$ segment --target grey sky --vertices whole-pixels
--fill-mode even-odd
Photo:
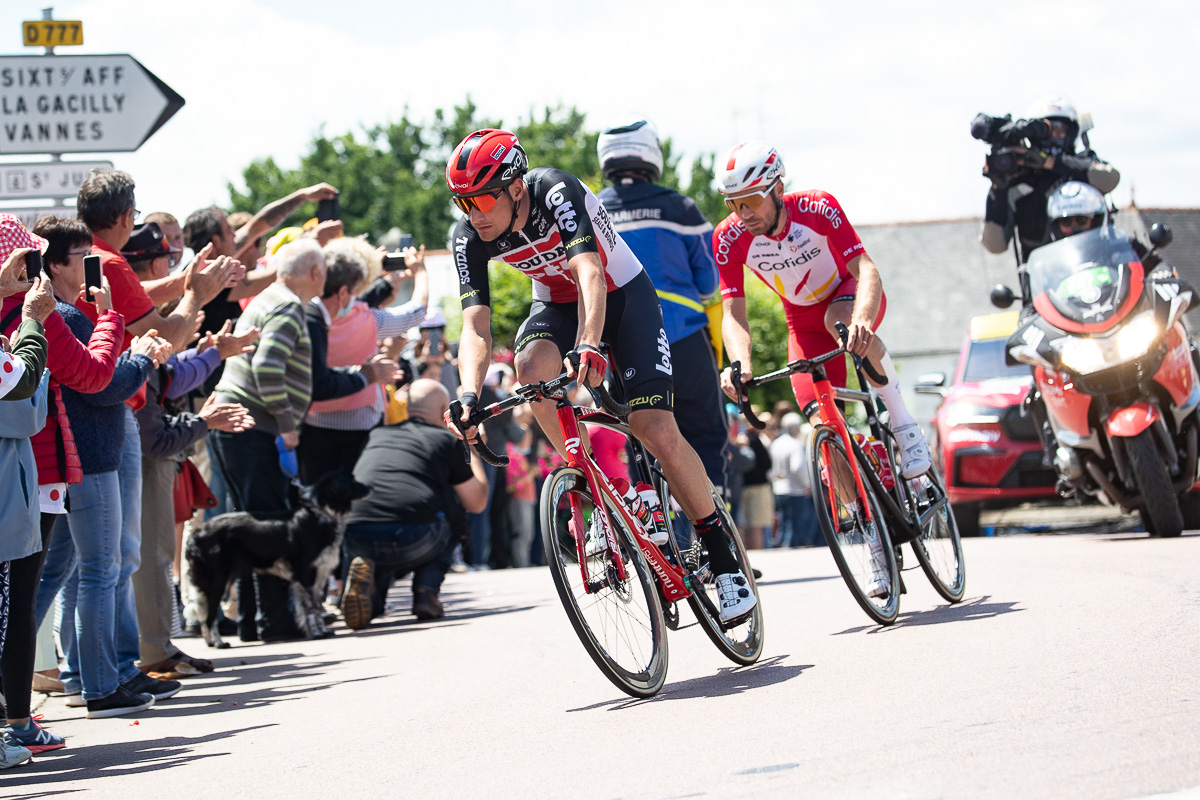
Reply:
[[[1039,94],[1062,92],[1095,117],[1094,147],[1123,173],[1116,200],[1127,204],[1131,185],[1141,206],[1200,206],[1200,121],[1193,57],[1200,35],[1200,12],[1190,3],[1040,2],[708,2],[502,3],[318,2],[314,0],[215,0],[147,5],[139,0],[98,0],[56,5],[56,17],[83,19],[87,46],[61,52],[130,53],[187,99],[187,106],[136,154],[115,154],[111,160],[136,176],[140,209],[166,209],[180,216],[212,202],[227,203],[225,187],[251,159],[270,155],[290,167],[317,129],[333,134],[399,117],[406,105],[415,119],[472,97],[482,113],[512,122],[532,109],[559,103],[580,107],[595,128],[627,109],[648,113],[684,156],[727,149],[741,138],[761,138],[776,145],[786,159],[790,188],[822,188],[838,196],[853,222],[881,222],[981,215],[986,183],[979,173],[986,147],[968,136],[969,121],[977,111],[1019,114]],[[0,40],[19,53],[18,21],[41,16],[34,4],[20,12],[9,3],[0,17]]]

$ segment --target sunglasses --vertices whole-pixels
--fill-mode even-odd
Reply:
[[[1083,216],[1077,215],[1075,216],[1063,217],[1056,220],[1059,229],[1065,231],[1069,230],[1072,231],[1090,229],[1093,219],[1089,216]]]
[[[740,209],[744,206],[748,208],[751,213],[757,213],[767,202],[770,196],[774,183],[771,186],[751,194],[725,198],[725,205],[735,214],[740,214]]]
[[[500,196],[505,193],[505,188],[502,188],[493,193],[486,193],[464,197],[455,195],[453,198],[454,202],[461,211],[468,214],[473,206],[483,213],[489,213],[496,205]]]

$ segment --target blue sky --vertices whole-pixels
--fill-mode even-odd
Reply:
[[[791,189],[822,188],[835,194],[855,222],[885,222],[981,215],[986,183],[978,174],[986,147],[969,137],[969,122],[977,111],[1020,113],[1036,96],[1063,92],[1096,118],[1091,142],[1124,176],[1114,198],[1124,206],[1134,186],[1139,206],[1200,206],[1200,107],[1196,103],[1194,50],[1200,39],[1200,15],[1191,3],[1157,2],[1153,12],[1116,2],[764,2],[444,3],[241,0],[148,4],[139,0],[97,0],[54,6],[57,18],[84,20],[87,46],[59,52],[130,53],[187,99],[187,106],[137,153],[109,156],[138,180],[139,208],[168,210],[180,217],[203,205],[228,202],[225,186],[251,159],[270,155],[290,166],[321,125],[330,134],[399,117],[406,105],[415,119],[472,96],[483,114],[510,121],[548,104],[577,105],[596,128],[628,109],[649,114],[684,156],[727,149],[742,138],[761,138],[775,144],[785,157]],[[7,3],[0,15],[0,53],[20,54],[19,20],[40,18],[40,4]]]

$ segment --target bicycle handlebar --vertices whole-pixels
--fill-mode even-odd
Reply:
[[[540,399],[551,397],[575,380],[574,376],[564,373],[551,381],[529,384],[516,388],[511,396],[488,406],[474,409],[465,421],[461,419],[463,408],[461,401],[457,399],[451,402],[449,410],[451,421],[463,437],[464,454],[468,462],[470,458],[469,447],[473,447],[485,463],[497,467],[506,467],[509,463],[509,457],[492,452],[479,436],[473,443],[468,443],[464,432],[469,428],[478,426],[483,422],[514,407]],[[618,402],[601,383],[594,387],[587,387],[599,406],[614,416],[624,419],[632,410],[628,405]]]

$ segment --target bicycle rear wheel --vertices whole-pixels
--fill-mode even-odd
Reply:
[[[761,597],[755,584],[754,575],[739,533],[724,503],[710,483],[709,487],[715,504],[728,532],[727,545],[758,600],[748,617],[734,626],[725,629],[719,619],[720,602],[716,587],[716,577],[709,568],[709,557],[707,549],[696,535],[694,529],[679,509],[672,507],[672,500],[666,481],[659,473],[655,473],[655,487],[668,514],[669,543],[675,562],[696,575],[700,582],[687,600],[702,628],[719,650],[728,658],[738,664],[747,665],[757,661],[762,651],[764,635]],[[702,591],[707,599],[707,604],[698,594]]]
[[[665,682],[668,656],[665,623],[654,579],[639,549],[618,515],[610,510],[609,517],[628,576],[623,582],[617,578],[608,549],[587,558],[586,581],[597,589],[589,594],[578,561],[574,530],[585,530],[596,510],[584,475],[578,468],[562,467],[554,471],[544,483],[540,501],[544,548],[556,588],[577,636],[603,674],[621,690],[637,698],[655,695]],[[580,503],[580,514],[572,511],[572,496]]]
[[[962,600],[965,590],[965,566],[959,529],[952,510],[948,501],[922,525],[921,534],[911,543],[922,569],[938,594],[952,604]],[[936,464],[927,473],[910,481],[905,496],[911,515],[927,513],[929,507],[938,500],[946,497],[944,483]]]
[[[884,625],[891,625],[898,615],[901,586],[898,566],[883,514],[869,482],[863,477],[864,496],[860,496],[850,462],[854,455],[848,454],[837,431],[828,425],[819,425],[813,431],[810,448],[811,483],[818,519],[840,572],[856,601],[873,620]],[[858,466],[865,472],[871,467],[865,463]],[[865,512],[869,508],[871,521],[867,522]]]

